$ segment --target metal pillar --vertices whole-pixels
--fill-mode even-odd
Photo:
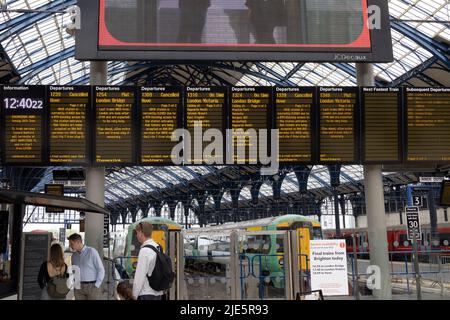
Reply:
[[[105,179],[105,168],[88,168],[86,174],[86,198],[92,202],[104,208]],[[102,214],[86,212],[85,233],[85,241],[86,245],[96,248],[102,257],[103,241],[103,236],[104,218]]]
[[[340,238],[341,236],[340,220],[339,211],[339,197],[338,192],[336,187],[334,187],[333,190],[333,196],[334,208],[335,222],[336,238]]]
[[[384,202],[384,192],[382,178],[381,165],[364,165],[364,179],[367,219],[370,250],[370,261],[371,265],[377,265],[380,269],[380,288],[373,289],[373,295],[375,299],[388,300],[392,299],[391,278],[389,263],[386,221]],[[357,64],[357,82],[359,86],[374,86],[373,64],[361,64]]]
[[[430,239],[431,245],[430,247],[434,250],[439,250],[439,245],[435,245],[435,242],[439,243],[439,235],[437,229],[437,214],[434,197],[433,188],[430,186],[428,190],[428,207],[430,215],[430,227],[431,237]],[[424,241],[426,240],[425,238]]]
[[[346,229],[345,212],[345,198],[343,194],[342,194],[339,199],[339,202],[341,211],[341,215],[343,219],[343,229]]]
[[[17,202],[11,206],[10,204],[9,208],[12,213],[12,219],[10,220],[12,233],[11,242],[11,251],[10,274],[12,283],[11,284],[11,288],[18,288],[20,276],[21,257],[21,253],[22,229],[23,218],[25,214],[25,208],[26,206],[19,202]]]
[[[104,208],[105,180],[105,168],[101,167],[97,168],[87,168],[86,173],[86,199]],[[89,246],[96,248],[102,257],[103,243],[103,233],[104,217],[100,214],[86,212],[85,243]],[[90,85],[106,85],[107,81],[107,61],[90,61]]]

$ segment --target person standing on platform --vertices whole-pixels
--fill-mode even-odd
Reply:
[[[61,246],[55,242],[50,249],[50,259],[41,265],[38,276],[38,284],[42,290],[41,295],[41,300],[65,300],[69,289],[67,286],[68,268],[64,261],[63,252]]]
[[[141,248],[138,255],[138,261],[133,284],[133,296],[137,298],[137,300],[161,300],[165,292],[163,291],[157,291],[151,288],[147,277],[151,276],[155,267],[157,255],[153,249],[144,246],[151,246],[160,250],[159,246],[151,237],[153,229],[152,224],[145,222],[140,222],[135,229],[137,239],[141,244]]]
[[[100,287],[105,275],[105,270],[101,259],[96,249],[83,244],[82,237],[78,234],[75,233],[68,237],[70,247],[74,252],[72,256],[72,265],[78,266],[80,270],[81,282],[81,289],[75,289],[75,300],[98,300],[102,299],[102,295]]]

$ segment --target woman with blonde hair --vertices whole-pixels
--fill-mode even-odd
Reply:
[[[67,286],[68,268],[64,261],[63,252],[62,248],[57,242],[50,247],[50,259],[42,264],[38,276],[38,284],[42,290],[41,295],[41,300],[65,300],[69,289]]]

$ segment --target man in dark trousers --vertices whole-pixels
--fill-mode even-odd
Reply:
[[[206,20],[207,12],[210,5],[210,0],[179,0],[179,26],[178,41],[185,43],[201,43],[202,36],[204,27]]]
[[[285,12],[284,7],[284,0],[247,0],[246,5],[249,9],[249,19],[254,31],[254,34],[257,44],[275,44],[274,31],[275,27],[284,23]]]

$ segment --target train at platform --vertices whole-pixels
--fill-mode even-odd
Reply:
[[[249,272],[258,277],[262,276],[270,278],[274,287],[284,287],[284,270],[283,266],[284,252],[283,237],[268,231],[295,230],[297,234],[298,244],[299,268],[304,272],[309,272],[309,240],[322,239],[322,231],[320,222],[301,215],[283,215],[234,223],[230,223],[185,231],[185,265],[187,269],[211,273],[223,271],[230,262],[230,231],[238,231],[239,243],[240,269],[245,268],[244,263],[247,262]]]
[[[182,226],[169,219],[158,217],[148,217],[131,224],[126,231],[123,255],[116,257],[116,265],[122,278],[132,278],[135,272],[140,245],[137,240],[134,230],[137,224],[144,221],[152,224],[154,229],[152,237],[167,253],[170,245],[169,241],[171,232],[182,232],[183,236],[184,246],[183,258],[186,271],[214,273],[218,271],[223,272],[230,260],[230,239],[229,235],[231,231],[243,232],[244,236],[239,238],[239,246],[240,260],[251,263],[258,261],[259,274],[271,278],[275,287],[281,287],[285,284],[281,279],[285,277],[283,268],[284,252],[283,237],[265,231],[295,230],[298,238],[299,266],[304,272],[309,272],[309,240],[322,239],[322,231],[320,222],[301,215],[284,215],[234,223],[226,223],[219,225],[187,230],[182,230]],[[121,251],[121,248],[116,248],[115,252]]]
[[[437,250],[450,255],[450,223],[443,224],[439,224],[437,230],[438,238],[434,239],[435,243],[432,243],[431,234],[431,226],[427,224],[421,226],[421,239],[423,240],[418,241],[418,250],[423,252],[433,250]],[[405,254],[413,250],[411,242],[407,236],[407,229],[405,225],[387,227],[387,234],[388,250],[391,254],[392,260],[400,260],[404,258]],[[341,232],[340,239],[345,239],[347,253],[351,254],[355,251],[361,258],[367,256],[370,251],[370,245],[368,235],[368,228],[354,228],[350,229],[342,229]],[[324,238],[329,239],[333,239],[337,238],[335,229],[324,229],[323,234]],[[353,241],[353,235],[355,235],[355,241]]]

